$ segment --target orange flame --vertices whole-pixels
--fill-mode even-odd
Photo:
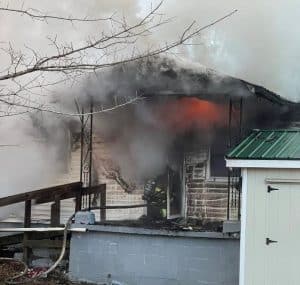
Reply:
[[[225,106],[220,104],[215,103],[204,100],[196,99],[198,98],[183,98],[169,102],[162,106],[158,113],[160,118],[167,128],[177,132],[182,132],[187,131],[193,129],[204,129],[206,130],[215,127],[224,127],[227,122],[227,114]]]

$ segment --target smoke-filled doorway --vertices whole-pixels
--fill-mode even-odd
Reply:
[[[144,190],[144,198],[147,202],[147,216],[152,219],[156,219],[175,218],[180,217],[184,215],[184,189],[183,178],[182,155],[181,159],[176,161],[175,164],[174,160],[171,166],[166,167],[164,173],[152,179],[150,179],[145,183]]]
[[[177,170],[175,170],[169,169],[168,175],[169,179],[169,186],[167,199],[168,205],[167,203],[168,209],[168,217],[170,218],[183,215],[182,214],[183,205],[183,192],[184,194],[183,188],[182,177],[182,173]]]
[[[227,183],[227,171],[225,167],[224,154],[228,149],[228,136],[224,130],[213,126],[209,129],[204,129],[197,126],[189,128],[186,132],[179,134],[168,152],[168,162],[163,174],[148,180],[145,186],[145,193],[144,197],[148,204],[147,214],[150,218],[155,219],[186,217],[190,216],[187,210],[190,206],[195,206],[195,216],[199,214],[205,206],[205,194],[210,191],[205,187],[206,181]]]

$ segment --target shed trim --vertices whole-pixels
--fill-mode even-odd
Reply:
[[[245,283],[245,262],[246,242],[246,227],[247,207],[247,191],[248,193],[247,185],[248,181],[247,180],[248,173],[247,169],[243,169],[242,172],[242,178],[243,176],[242,183],[243,194],[242,197],[242,204],[243,206],[241,210],[241,223],[240,244],[240,258],[239,279],[239,283],[240,285],[244,285]]]
[[[271,178],[267,178],[266,177],[265,182],[270,184],[274,183],[279,184],[277,183],[282,184],[286,183],[289,184],[300,184],[300,179],[285,179]]]
[[[246,159],[226,159],[226,165],[227,167],[236,168],[266,168],[273,169],[271,168],[282,169],[282,168],[289,169],[300,169],[300,160],[264,160],[258,159],[254,160]]]

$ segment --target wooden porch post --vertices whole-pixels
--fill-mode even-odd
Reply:
[[[25,203],[24,221],[24,227],[31,227],[31,200],[26,200]],[[23,251],[23,259],[26,264],[28,264],[29,258],[29,249],[26,245],[30,235],[30,233],[24,233],[23,240],[23,246],[24,244]]]
[[[106,204],[106,184],[104,188],[100,193],[100,219],[101,221],[105,221],[106,219],[106,208],[105,210]]]
[[[60,224],[60,201],[59,197],[55,197],[55,201],[51,206],[51,226],[59,226]]]

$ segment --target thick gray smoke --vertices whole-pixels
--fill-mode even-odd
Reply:
[[[194,142],[200,144],[199,140],[208,142],[214,137],[214,131],[226,127],[228,120],[228,100],[237,96],[252,100],[256,97],[251,91],[250,84],[246,84],[241,80],[217,73],[200,65],[174,57],[166,57],[160,56],[140,61],[131,63],[89,75],[64,96],[60,96],[60,104],[71,110],[74,105],[74,98],[88,111],[91,98],[94,102],[95,111],[117,105],[136,96],[143,96],[143,100],[111,112],[95,115],[95,124],[94,130],[97,137],[102,139],[109,146],[111,158],[120,170],[123,178],[136,182],[143,182],[147,179],[162,174],[167,166],[174,167],[174,152],[185,135],[201,134],[201,138],[197,137]],[[259,117],[259,114],[266,114],[259,125],[268,124],[268,116],[272,117],[274,124],[280,115],[280,110],[265,104],[260,108],[257,104],[254,110],[250,111],[244,116],[243,120],[251,121],[250,115]],[[196,98],[190,106],[185,98],[199,95],[214,101],[216,106],[209,102],[204,103],[206,107],[199,106]],[[245,102],[247,108],[251,108],[251,104]],[[101,155],[96,158],[101,159]]]
[[[34,114],[14,117],[0,118],[0,129],[1,133],[0,146],[0,156],[1,164],[0,171],[1,197],[2,197],[59,184],[58,180],[67,170],[66,165],[70,149],[69,131],[62,118],[47,114],[38,114]],[[58,42],[81,44],[87,40],[89,36],[95,35],[109,28],[104,22],[93,25],[84,24],[80,25],[65,22],[53,21],[48,22],[40,21],[35,21],[28,17],[10,13],[0,12],[0,48],[1,73],[10,65],[10,57],[1,48],[7,48],[9,42],[16,51],[21,51],[30,56],[30,49],[34,49],[41,55],[53,54],[56,50],[50,43],[48,37],[57,37]],[[138,6],[134,0],[118,1],[101,1],[101,6],[99,1],[59,1],[43,2],[35,0],[25,1],[14,0],[10,1],[1,1],[1,7],[31,9],[37,9],[46,13],[64,16],[93,17],[105,17],[110,16],[116,11],[126,14],[129,22],[137,18],[135,14],[139,11]],[[45,88],[29,94],[21,93],[20,95],[28,98],[28,103],[37,101],[41,105],[52,100],[52,92],[58,90],[50,85]],[[15,207],[2,208],[0,214],[0,220],[6,218],[14,210],[22,213],[22,204]],[[5,81],[0,83],[0,91],[14,90],[16,85]],[[44,83],[56,81],[52,74],[47,74]],[[0,105],[0,111],[6,111],[7,106]],[[30,78],[25,78],[26,81],[19,80],[21,84],[30,80]],[[58,110],[61,106],[55,106]]]
[[[74,86],[68,95],[60,98],[60,103],[71,110],[75,99],[88,110],[91,98],[94,103],[96,112],[101,106],[105,108],[119,104],[138,95],[145,99],[108,113],[95,115],[94,129],[96,136],[102,138],[109,146],[112,159],[120,169],[123,177],[136,182],[142,182],[163,172],[167,166],[174,167],[173,158],[174,147],[180,137],[195,127],[200,127],[207,129],[209,123],[205,117],[208,113],[203,114],[201,127],[199,125],[200,116],[196,122],[186,117],[182,101],[173,95],[177,94],[183,96],[202,94],[212,98],[217,95],[231,94],[231,96],[244,95],[245,97],[251,93],[243,86],[239,80],[218,74],[200,65],[190,63],[186,61],[168,57],[157,57],[120,66],[96,74],[92,73],[78,85]],[[224,123],[226,118],[221,118]],[[217,120],[212,124],[218,124]]]
[[[257,0],[251,1],[191,0],[187,1],[165,0],[161,11],[168,17],[176,16],[172,22],[151,35],[143,45],[164,43],[177,37],[192,20],[197,20],[197,25],[202,26],[218,18],[235,9],[240,11],[229,19],[214,26],[184,46],[173,51],[177,56],[186,58],[227,74],[264,86],[290,99],[299,100],[299,58],[300,42],[295,31],[298,24],[300,2],[296,0],[284,1]],[[68,140],[65,136],[64,121],[50,116],[45,116],[43,120],[34,120],[27,118],[1,118],[1,145],[9,144],[14,146],[0,148],[0,157],[2,162],[0,180],[2,187],[1,196],[26,191],[53,182],[53,178],[61,169],[61,164],[57,154],[68,151],[60,149]],[[96,132],[111,142],[111,153],[125,176],[142,179],[160,173],[166,164],[168,152],[177,137],[153,115],[153,104],[142,103],[111,114],[97,116]],[[26,49],[27,45],[43,54],[52,54],[56,47],[49,45],[48,36],[63,42],[83,43],[87,38],[110,28],[105,23],[79,26],[70,24],[35,22],[26,17],[17,17],[2,13],[0,19],[0,47],[9,42],[16,48],[31,53]],[[173,78],[168,69],[164,70],[162,64],[160,76],[151,75],[137,78],[138,74],[143,74],[142,66],[138,66],[138,72],[131,71],[123,81],[115,73],[114,76],[97,74],[98,79],[90,78],[80,83],[82,89],[72,89],[72,95],[87,103],[91,95],[97,103],[111,104],[111,98],[117,95],[125,97],[134,96],[137,88],[142,92],[144,88],[152,87],[165,89],[171,86],[188,93],[193,93],[198,85],[184,77],[170,80],[162,81],[160,77],[164,73],[169,76],[164,78]],[[32,0],[24,1],[14,0],[8,2],[11,7],[20,8],[24,2],[24,8],[31,7],[46,11],[50,14],[97,17],[108,16],[116,12],[123,14],[130,23],[137,19],[149,9],[150,3],[145,0],[107,0],[101,1],[93,0],[87,1],[83,0],[47,1]],[[211,74],[213,84],[205,85],[205,91],[218,94],[219,86],[225,86],[228,79]],[[55,106],[70,111],[73,107],[73,97],[64,90],[56,93],[61,97],[62,106]],[[5,69],[9,63],[9,57],[0,51],[1,70]],[[207,70],[200,65],[192,68],[204,73],[203,82],[207,79]],[[38,100],[48,102],[50,98],[38,97]],[[235,90],[239,93],[245,91],[238,86]],[[193,64],[186,63],[190,68]],[[49,94],[43,90],[45,96]]]
[[[9,196],[15,194],[55,185],[55,179],[62,173],[67,170],[65,165],[69,146],[69,140],[65,133],[66,128],[64,128],[63,124],[54,117],[49,117],[49,115],[43,115],[43,117],[38,116],[30,118],[27,116],[1,118],[0,130],[1,134],[0,156],[1,166],[0,182],[1,188],[1,192],[0,197]],[[15,211],[22,213],[22,206],[8,207],[5,211],[2,207],[0,218],[4,218],[15,209]]]
[[[149,37],[145,38],[146,44],[141,42],[142,45],[151,44],[162,44],[169,40],[175,40],[186,26],[195,20],[198,26],[203,26],[237,8],[239,13],[226,20],[210,28],[184,46],[173,51],[181,56],[185,57],[219,71],[263,86],[283,96],[293,100],[299,100],[300,85],[299,76],[299,56],[300,42],[297,36],[296,29],[298,22],[300,7],[300,2],[296,0],[283,1],[257,0],[251,1],[229,0],[225,1],[217,0],[191,0],[187,1],[165,0],[160,12],[164,13],[168,17],[175,17],[171,23],[161,27]],[[72,24],[34,22],[28,17],[17,17],[1,13],[0,24],[1,45],[9,41],[15,47],[26,51],[25,45],[38,50],[43,54],[52,52],[56,49],[49,44],[47,37],[57,36],[58,41],[80,43],[104,30],[108,30],[110,26],[103,23],[92,25],[75,25],[72,30]],[[20,8],[24,2],[24,8],[31,7],[45,11],[50,14],[98,17],[109,16],[116,12],[126,17],[129,23],[134,21],[149,11],[150,6],[157,4],[159,0],[152,1],[142,0],[108,0],[100,1],[94,0],[86,1],[82,0],[74,1],[70,0],[60,1],[53,1],[45,3],[37,0],[12,0],[7,2],[12,7]],[[3,66],[8,58],[3,58],[0,52],[0,56]]]
[[[214,69],[225,73],[263,86],[283,96],[296,101],[300,101],[299,58],[300,43],[297,33],[298,21],[300,14],[300,0],[278,0],[274,1],[266,0],[255,0],[251,1],[229,0],[225,1],[217,0],[195,0],[183,1],[169,0],[164,3],[163,10],[167,15],[176,17],[171,28],[161,30],[153,36],[155,40],[172,38],[192,19],[197,21],[198,25],[202,26],[234,9],[238,9],[238,13],[229,19],[212,27],[190,42],[190,44],[178,50],[181,55]]]

